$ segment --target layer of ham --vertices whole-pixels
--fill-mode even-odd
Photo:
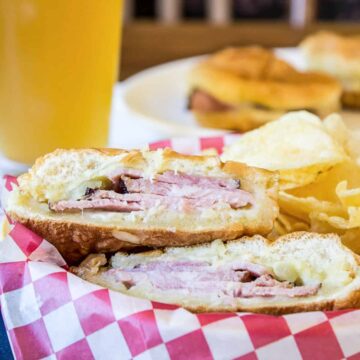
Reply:
[[[139,170],[120,169],[109,177],[113,183],[113,189],[109,190],[92,189],[80,199],[74,200],[63,200],[49,205],[50,209],[56,212],[76,212],[86,210],[100,210],[120,212],[128,212],[146,210],[159,206],[176,211],[189,212],[198,209],[211,208],[219,204],[228,204],[235,210],[254,203],[254,199],[251,194],[239,188],[239,182],[233,179],[187,175],[169,171],[158,175],[153,179],[145,179]]]
[[[233,110],[234,106],[224,103],[218,100],[206,92],[198,89],[192,92],[189,98],[189,102],[188,106],[190,110],[193,110],[201,112],[219,112]]]
[[[196,111],[200,113],[215,112],[223,112],[228,111],[237,110],[241,108],[252,108],[260,110],[269,110],[267,111],[275,110],[260,104],[252,103],[240,103],[236,105],[231,105],[223,102],[217,99],[205,91],[197,89],[190,94],[188,102],[188,106],[189,110]],[[317,114],[317,111],[313,109],[308,109],[304,109],[305,110]],[[287,108],[286,111],[295,111],[296,109]],[[280,111],[280,109],[277,110]]]
[[[296,286],[292,283],[285,281],[277,281],[267,269],[259,264],[235,262],[216,267],[212,266],[206,262],[200,261],[153,261],[151,262],[137,265],[133,267],[110,269],[102,275],[109,276],[114,280],[123,284],[128,288],[150,282],[154,288],[163,291],[167,291],[172,290],[206,296],[214,293],[218,296],[229,296],[233,298],[266,297],[280,296],[291,297],[304,297],[314,295],[317,293],[321,285],[319,284],[303,286]]]

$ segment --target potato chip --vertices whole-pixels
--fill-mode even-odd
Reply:
[[[360,166],[360,132],[358,131],[352,131],[351,136],[347,144],[347,150],[352,158],[353,159],[357,162],[358,166]]]
[[[332,114],[325,118],[323,122],[324,126],[329,133],[333,139],[337,140],[345,149],[352,159],[357,160],[360,158],[360,131],[349,131],[349,130],[339,114]]]
[[[316,179],[319,173],[326,171],[333,166],[346,160],[348,156],[342,144],[345,140],[332,137],[331,133],[327,130],[318,117],[305,111],[291,112],[277,120],[245,134],[231,146],[225,148],[222,159],[244,162],[250,165],[280,172],[280,188],[292,188],[311,183]]]
[[[269,234],[268,234],[267,238],[272,241],[276,240],[279,237],[288,233],[284,227],[278,219],[276,219],[274,223],[274,226],[272,232]]]
[[[279,188],[283,190],[287,189],[291,189],[298,188],[305,185],[313,183],[318,179],[320,175],[330,170],[331,166],[321,164],[319,165],[314,165],[306,168],[286,170],[279,170],[279,178],[280,176],[279,184]]]
[[[275,221],[274,223],[274,227],[272,231],[267,237],[269,240],[273,241],[277,239],[277,238],[281,236],[292,232],[301,231],[309,231],[310,227],[310,224],[302,221],[296,218],[284,213],[280,213],[278,217]]]
[[[338,197],[342,204],[346,207],[360,207],[360,187],[352,189],[348,189],[348,182],[346,181],[341,181],[336,187],[336,193]]]
[[[334,140],[335,140],[342,146],[346,148],[348,141],[350,137],[350,133],[344,122],[339,114],[331,114],[324,119],[323,122],[324,127]]]
[[[312,215],[310,217],[310,222],[311,222],[310,226],[310,230],[314,232],[321,233],[336,233],[340,235],[344,233],[344,230],[333,228],[330,224],[325,221],[320,220]]]
[[[296,231],[313,231],[323,233],[334,232],[340,235],[347,246],[360,254],[360,135],[349,131],[339,115],[335,114],[328,116],[322,123],[318,117],[305,112],[293,112],[277,120],[242,136],[236,143],[225,150],[223,159],[240,161],[256,166],[279,172],[279,201],[280,213],[275,222],[273,230],[269,238],[273,240],[279,236]]]
[[[296,218],[284,213],[280,213],[278,217],[278,221],[282,224],[286,231],[286,233],[288,233],[296,231],[302,231],[309,230],[310,226],[309,224]]]
[[[360,186],[360,168],[354,160],[348,160],[340,164],[336,165],[329,170],[320,174],[314,182],[305,186],[289,190],[288,192],[293,195],[299,197],[315,197],[320,200],[335,202],[339,201],[338,195],[336,192],[336,188],[339,183],[343,181],[347,181],[349,186],[355,188]]]
[[[340,234],[342,242],[343,242],[345,246],[346,246],[356,253],[360,255],[360,227],[352,229],[346,231],[341,234]]]
[[[346,216],[346,212],[341,204],[335,203],[333,202],[320,200],[314,197],[298,197],[288,193],[284,191],[279,191],[279,204],[281,211],[293,216],[306,222],[310,222],[310,213],[324,213],[328,214],[332,216]]]
[[[312,217],[311,222],[311,226],[310,230],[314,232],[323,233],[335,233],[339,235],[341,239],[345,246],[346,246],[356,253],[360,254],[360,229],[359,227],[352,229],[345,230],[332,227],[329,223],[320,220]]]
[[[328,213],[316,212],[310,214],[310,216],[317,219],[327,223],[333,227],[339,229],[352,229],[360,226],[360,207],[348,207],[347,210],[348,214],[344,216],[329,215]]]
[[[271,170],[280,170],[305,168],[317,164],[332,165],[343,161],[347,156],[341,145],[338,141],[333,139],[324,126],[318,117],[305,111],[289,113],[277,120],[245,134],[231,146],[226,148],[223,155],[224,159],[229,160],[242,161],[254,166],[262,167]]]
[[[354,161],[347,161],[336,166],[327,172],[319,176],[318,180],[311,184],[284,192],[280,192],[280,208],[286,212],[303,219],[310,218],[312,222],[314,219],[322,221],[337,229],[353,229],[360,226],[360,169]],[[350,182],[356,188],[348,189],[348,188]]]

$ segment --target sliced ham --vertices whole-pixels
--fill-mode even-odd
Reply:
[[[206,296],[214,295],[222,297],[233,298],[270,297],[278,296],[293,297],[303,297],[315,295],[320,288],[321,284],[296,286],[292,283],[285,281],[279,281],[274,278],[266,267],[258,264],[244,262],[232,263],[219,266],[211,265],[203,261],[152,261],[134,266],[108,270],[105,276],[110,276],[118,281],[123,283],[127,288],[134,286],[140,286],[145,283],[149,283],[155,288],[162,291],[186,291],[190,293]]]
[[[139,203],[133,202],[129,203],[129,202],[119,200],[111,199],[95,199],[91,201],[85,200],[76,200],[60,201],[49,205],[49,207],[52,211],[59,212],[78,212],[84,210],[100,210],[116,212],[126,212],[139,211],[143,209]]]
[[[243,262],[239,262],[237,261],[230,264],[230,265],[233,270],[244,270],[249,272],[255,276],[259,277],[262,275],[269,274],[269,270],[264,266],[258,264]]]
[[[165,183],[182,185],[193,185],[204,186],[214,188],[223,187],[229,189],[239,189],[240,184],[238,180],[230,178],[211,177],[195,175],[190,175],[182,173],[177,173],[173,171],[167,171],[161,174],[157,174],[153,180],[157,182],[161,182]],[[115,171],[111,174],[109,178],[114,182],[120,177],[125,176],[134,179],[144,178],[142,170],[132,169],[128,169],[120,168]]]
[[[234,179],[228,178],[210,177],[194,175],[190,175],[181,173],[176,173],[173,171],[168,171],[156,176],[156,181],[163,182],[172,184],[187,185],[197,185],[203,187],[217,188],[221,187],[229,189],[239,189],[240,185],[239,181]]]
[[[234,294],[235,297],[243,297],[247,298],[254,297],[272,297],[276,296],[299,297],[304,297],[314,295],[317,293],[320,288],[320,284],[313,285],[299,286],[290,286],[287,282],[286,286],[282,285],[285,284],[275,280],[276,284],[275,283],[271,286],[260,286],[254,282],[243,284],[240,287]]]
[[[201,112],[217,112],[233,110],[234,106],[225,103],[218,100],[206,92],[201,90],[196,89],[198,90],[194,90],[189,99],[189,109]]]
[[[220,201],[215,197],[203,197],[191,199],[173,196],[163,196],[154,194],[140,193],[132,193],[120,194],[113,191],[100,190],[96,190],[92,195],[82,200],[63,200],[49,205],[50,209],[57,212],[70,211],[80,211],[89,209],[98,210],[125,212],[137,211],[150,209],[154,207],[162,206],[165,208],[177,211],[189,212],[198,209],[214,207]],[[231,201],[230,204],[233,208],[241,208],[249,203],[239,198]]]
[[[161,206],[167,209],[184,212],[189,212],[201,209],[216,207],[217,204],[227,204],[234,209],[238,209],[248,205],[254,204],[254,198],[251,194],[239,188],[239,182],[233,179],[209,177],[193,176],[182,174],[176,174],[170,171],[164,173],[156,176],[152,181],[141,177],[141,172],[137,170],[121,169],[115,174],[113,174],[111,178],[114,183],[114,190],[88,189],[83,197],[77,200],[63,200],[55,203],[49,204],[49,208],[53,211],[58,212],[73,212],[87,210],[98,210],[120,212],[145,211],[155,207]]]
[[[135,169],[124,168],[120,168],[118,169],[117,169],[110,174],[109,179],[115,182],[116,179],[122,176],[126,176],[132,178],[140,178],[143,176],[143,172],[141,170]]]
[[[192,289],[198,288],[199,290],[210,285],[215,289],[225,290],[227,285],[231,282],[234,286],[239,282],[248,281],[250,278],[249,273],[245,272],[226,272],[222,271],[218,272],[214,271],[213,272],[209,271],[180,271],[180,272],[173,270],[164,272],[157,270],[153,270],[145,272],[137,271],[129,271],[109,270],[110,275],[112,272],[116,279],[125,282],[135,284],[145,280],[149,280],[156,287],[163,290],[187,288]]]
[[[138,264],[135,268],[133,267],[128,268],[127,270],[137,271],[148,271],[156,269],[160,271],[171,271],[175,269],[178,271],[197,271],[205,269],[209,270],[211,268],[209,263],[205,261],[174,261],[170,262],[160,261],[153,261],[141,264]],[[259,278],[262,275],[269,274],[269,270],[265,266],[248,262],[243,262],[235,261],[222,266],[215,269],[215,271],[223,270],[232,271],[245,271],[250,273]]]
[[[229,203],[232,208],[239,208],[247,205],[253,203],[253,196],[249,193],[243,190],[237,189],[234,190],[226,188],[220,188],[214,191],[214,188],[197,185],[189,184],[182,185],[162,182],[153,182],[149,180],[141,179],[135,179],[125,178],[123,180],[129,192],[140,193],[147,193],[159,195],[167,197],[194,199],[206,198],[210,201],[219,202],[224,202]]]
[[[179,271],[190,271],[201,268],[202,269],[208,267],[209,263],[205,261],[174,261],[170,262],[162,261],[149,261],[151,262],[142,263],[135,266],[135,267],[131,266],[123,270],[140,271],[146,272],[153,270],[166,271],[170,271],[174,270]]]

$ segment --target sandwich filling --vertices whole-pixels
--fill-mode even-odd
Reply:
[[[85,210],[98,210],[120,212],[144,211],[158,206],[162,206],[167,209],[177,211],[190,212],[198,209],[213,208],[220,204],[228,204],[232,209],[237,209],[254,204],[254,196],[248,192],[240,189],[240,182],[234,179],[191,175],[172,171],[167,171],[150,179],[145,177],[142,171],[134,169],[120,169],[109,176],[111,186],[105,189],[97,188],[87,188],[83,196],[78,199],[68,199],[49,204],[49,208],[55,212],[79,212]]]
[[[321,286],[320,282],[310,285],[297,285],[293,282],[277,280],[269,269],[261,265],[249,262],[235,261],[217,266],[212,265],[205,261],[196,261],[184,260],[168,261],[156,260],[134,265],[113,268],[102,273],[101,277],[109,280],[113,283],[120,283],[127,289],[146,287],[149,283],[154,290],[167,292],[168,291],[186,293],[197,296],[207,296],[211,294],[221,297],[240,298],[286,296],[291,298],[316,295]]]
[[[189,99],[189,103],[188,105],[189,109],[201,112],[215,112],[230,111],[234,109],[234,106],[225,103],[218,100],[203,90],[195,89],[190,95]]]
[[[200,112],[201,113],[221,112],[232,111],[242,109],[251,109],[271,111],[276,111],[276,110],[260,104],[252,103],[244,103],[236,105],[227,104],[217,99],[205,91],[199,89],[195,89],[191,94],[189,98],[188,108],[191,110]],[[316,114],[316,111],[312,109],[303,109],[305,110]],[[288,111],[295,110],[297,109],[283,109],[280,111]]]

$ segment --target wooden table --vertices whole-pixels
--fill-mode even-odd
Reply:
[[[308,34],[321,30],[329,30],[344,34],[360,34],[360,23],[335,23],[331,22],[315,23],[301,29],[290,26],[288,22],[262,21],[245,21],[237,22],[226,25],[215,25],[204,22],[189,22],[167,25],[152,21],[138,21],[125,24],[123,31],[123,40],[120,76],[122,80],[139,71],[152,66],[169,61],[197,55],[210,53],[228,46],[260,45],[267,47],[290,47],[295,46]]]

